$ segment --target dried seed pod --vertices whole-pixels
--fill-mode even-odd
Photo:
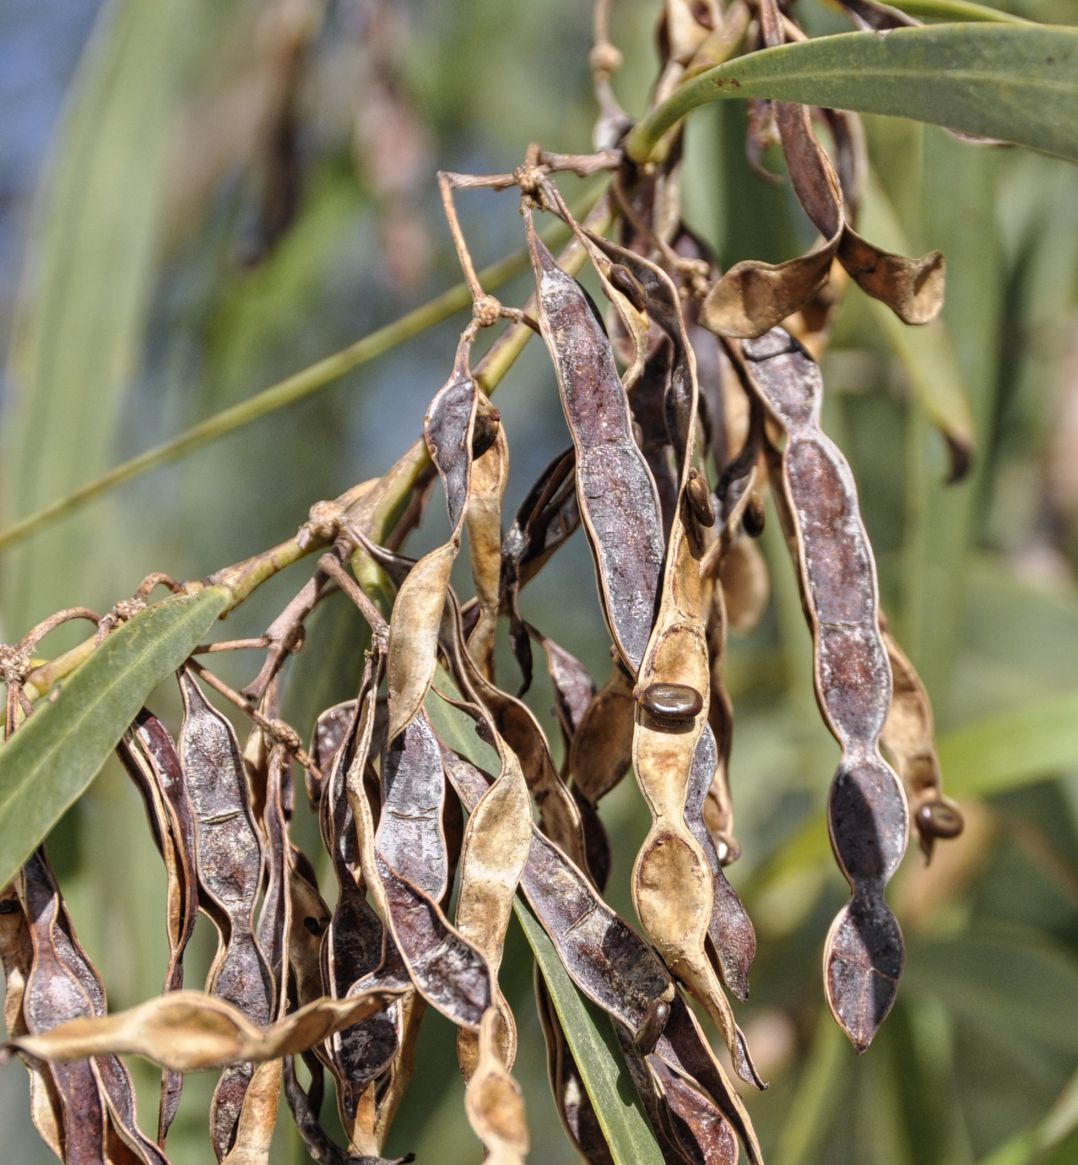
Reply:
[[[415,717],[431,684],[437,663],[438,636],[452,567],[458,553],[473,477],[473,446],[479,390],[468,364],[472,336],[466,331],[459,343],[451,377],[431,401],[424,423],[424,434],[429,454],[442,479],[452,531],[448,541],[427,554],[414,565],[400,585],[390,621],[387,660],[389,722],[388,737],[392,741]]]
[[[252,817],[239,748],[230,722],[208,704],[189,670],[178,673],[185,713],[178,744],[185,782],[195,814],[197,870],[205,905],[222,938],[207,980],[207,990],[241,1009],[255,1025],[268,1024],[273,1012],[273,984],[267,963],[253,931],[253,915],[262,875],[262,855],[260,839]],[[250,1065],[226,1069],[217,1086],[211,1108],[211,1133],[218,1160],[222,1160],[230,1148],[251,1073]]]
[[[647,295],[645,290],[630,270],[622,264],[612,264],[610,268],[607,277],[612,285],[625,296],[635,310],[643,313],[647,307]]]
[[[548,1078],[563,1127],[571,1142],[589,1165],[614,1165],[613,1159],[556,1012],[541,974],[537,968],[535,976],[535,989],[538,1017],[546,1041]]]
[[[858,1051],[865,1050],[893,1003],[903,959],[902,935],[882,893],[905,851],[909,814],[900,781],[879,754],[879,738],[891,701],[892,677],[880,631],[876,577],[870,546],[858,511],[856,489],[846,459],[819,428],[822,381],[815,363],[787,333],[778,328],[743,346],[750,379],[763,404],[786,432],[786,445],[776,463],[775,496],[797,558],[803,601],[814,634],[816,695],[829,727],[844,751],[832,785],[829,803],[829,829],[833,850],[851,889],[851,900],[833,923],[825,951],[825,984],[830,1008]]]
[[[835,168],[813,134],[809,106],[776,101],[773,106],[791,183],[808,217],[826,238],[823,247],[776,266],[751,259],[737,264],[719,279],[703,304],[704,323],[720,335],[752,338],[760,336],[812,300],[826,284],[835,257],[866,293],[884,302],[906,323],[926,323],[938,313],[943,302],[944,262],[940,252],[932,252],[916,260],[882,251],[853,231],[844,207],[843,194]],[[760,5],[761,28],[766,45],[780,45],[786,40],[776,0],[768,0]]]
[[[902,779],[911,803],[913,819],[925,859],[930,861],[936,840],[946,840],[959,836],[964,822],[956,805],[943,796],[940,768],[936,747],[932,710],[928,695],[913,665],[881,619],[881,628],[894,680],[892,701],[881,734],[881,740]]]
[[[38,1036],[26,1036],[17,1045],[32,1055],[56,1064],[76,1063],[82,1058],[133,1053],[161,1066],[183,1072],[274,1060],[312,1048],[333,1034],[386,1007],[400,993],[378,990],[357,994],[346,1000],[321,998],[277,1022],[259,1028],[240,1009],[216,996],[194,991],[181,991],[158,997],[127,1010],[91,1018],[74,1018]]]
[[[603,610],[617,650],[628,667],[635,672],[646,646],[653,616],[663,552],[658,499],[654,482],[633,436],[628,402],[616,371],[609,341],[595,322],[578,283],[559,268],[551,254],[539,239],[529,218],[527,225],[529,246],[536,275],[540,325],[557,372],[566,417],[576,449],[577,496],[582,520],[595,556]]]
[[[320,820],[323,842],[330,857],[337,884],[337,899],[333,912],[320,933],[320,963],[322,989],[333,998],[343,999],[384,965],[389,955],[385,927],[368,902],[359,866],[355,821],[347,792],[347,771],[351,765],[365,766],[370,751],[373,719],[359,723],[358,709],[376,684],[373,665],[368,661],[360,688],[360,699],[351,703],[353,715],[323,781]],[[384,1072],[398,1052],[395,1004],[348,1029],[330,1036],[325,1051],[325,1060],[336,1081],[341,1122],[350,1140],[358,1140],[366,1130],[362,1105],[373,1081]],[[412,732],[410,726],[400,739]]]
[[[412,982],[425,999],[459,1026],[477,1027],[492,998],[492,978],[484,957],[448,922],[438,905],[393,869],[375,844],[376,831],[364,777],[366,753],[373,728],[378,684],[372,681],[361,702],[359,723],[362,737],[367,743],[349,763],[346,780],[347,798],[355,820],[357,854],[365,881],[379,915],[389,929]],[[385,839],[393,849],[397,848],[392,829]]]
[[[574,791],[584,800],[593,806],[619,783],[631,767],[635,709],[631,683],[623,668],[615,664],[608,681],[592,700],[573,738],[569,756],[569,768],[572,775]]]
[[[516,1054],[517,1032],[512,1013],[496,982],[515,894],[529,850],[532,826],[529,791],[517,756],[496,736],[495,741],[502,763],[502,772],[473,808],[466,828],[460,858],[460,883],[455,920],[460,933],[485,955],[494,981],[495,997],[491,1015],[485,1016],[478,1040],[469,1032],[458,1032],[458,1059],[466,1079],[484,1068],[485,1042],[492,1041],[504,1071],[511,1069]]]
[[[640,788],[653,814],[652,828],[639,851],[633,873],[633,898],[641,923],[669,966],[686,983],[719,1026],[738,1071],[748,1082],[759,1083],[708,950],[707,940],[712,929],[714,945],[725,944],[729,936],[723,933],[727,910],[738,900],[721,876],[721,865],[701,813],[713,772],[693,768],[698,746],[710,733],[703,694],[709,691],[709,664],[706,638],[704,591],[698,554],[681,518],[693,459],[698,393],[693,355],[687,342],[679,295],[666,274],[645,259],[596,236],[592,243],[606,255],[628,266],[648,293],[649,311],[672,345],[673,359],[667,403],[667,424],[679,473],[680,502],[671,525],[662,579],[659,606],[638,675],[638,690],[646,693],[653,685],[677,685],[657,690],[678,719],[663,721],[638,712],[633,747],[634,766]],[[638,523],[653,521],[652,510],[636,514]],[[696,704],[690,692],[701,697],[696,715],[687,715]],[[717,897],[725,900],[725,909],[716,910]]]
[[[498,1012],[492,1008],[484,1016],[480,1027],[477,1064],[469,1080],[465,1095],[465,1107],[471,1126],[487,1150],[488,1160],[503,1165],[523,1165],[529,1146],[523,1099],[519,1086],[513,1081],[499,1056],[497,1045]]]
[[[193,810],[184,785],[180,760],[176,747],[164,725],[144,709],[132,726],[129,736],[120,742],[116,752],[139,788],[155,826],[154,830],[165,864],[168,887],[168,907],[167,926],[170,956],[163,989],[168,992],[180,988],[183,982],[183,957],[198,915],[198,883],[196,873],[195,834]],[[174,1072],[163,1075],[157,1139],[163,1143],[177,1111],[182,1090],[182,1076]]]
[[[481,672],[488,677],[492,674],[494,639],[501,599],[502,554],[502,501],[509,471],[509,451],[504,429],[499,425],[489,447],[473,462],[468,506],[465,521],[478,610],[477,620],[468,637],[468,649]]]

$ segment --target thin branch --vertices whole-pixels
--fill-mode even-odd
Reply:
[[[274,384],[251,397],[200,422],[175,437],[116,466],[104,474],[0,531],[0,550],[17,543],[125,483],[286,407],[292,406],[327,387],[351,371],[383,355],[469,306],[472,298],[466,283],[459,283],[437,297],[343,349]],[[497,287],[528,268],[527,250],[522,249],[482,270],[478,276],[487,287]],[[584,202],[591,207],[598,196],[593,191]]]

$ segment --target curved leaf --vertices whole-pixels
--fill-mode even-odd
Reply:
[[[940,762],[952,793],[986,796],[1052,777],[1065,770],[1073,769],[1078,761],[1078,692],[1071,691],[1051,700],[1040,700],[1025,707],[1004,711],[966,724],[941,739],[939,746]]]
[[[515,905],[515,912],[534,953],[614,1161],[618,1165],[660,1165],[664,1158],[644,1114],[616,1045],[613,1031],[605,1018],[600,1018],[596,1008],[581,997],[566,971],[549,937],[519,900]]]
[[[898,30],[885,34],[864,32],[824,37],[751,53],[705,72],[685,84],[628,135],[625,149],[634,160],[645,161],[664,132],[695,107],[717,100],[763,98],[911,118],[967,133],[1016,143],[1078,161],[1078,30],[1054,26],[950,24]]]
[[[48,700],[0,750],[0,887],[7,884],[67,809],[82,794],[132,721],[154,687],[179,667],[230,603],[231,595],[224,587],[210,587],[194,595],[173,596],[149,607],[116,630],[59,690],[55,700]]]

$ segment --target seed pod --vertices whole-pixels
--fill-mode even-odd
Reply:
[[[958,836],[962,828],[961,815],[955,805],[943,796],[940,766],[936,748],[932,708],[926,691],[913,665],[881,618],[881,628],[894,679],[893,699],[881,734],[881,740],[902,779],[913,808],[913,819],[926,861],[930,860],[937,840],[945,840]]]
[[[905,851],[909,819],[901,782],[879,754],[879,738],[891,702],[892,677],[880,631],[876,576],[870,545],[858,510],[856,488],[844,456],[819,428],[822,383],[819,370],[802,347],[778,328],[744,345],[747,374],[762,403],[786,432],[785,449],[772,457],[776,499],[796,557],[803,602],[814,635],[816,695],[826,722],[844,751],[829,797],[829,829],[833,851],[851,888],[851,900],[834,921],[825,950],[825,985],[830,1008],[858,1051],[865,1050],[894,1001],[904,955],[901,931],[882,893]]]
[[[595,558],[604,613],[616,647],[628,667],[635,672],[646,646],[655,607],[663,549],[656,486],[633,436],[628,402],[616,371],[609,341],[595,322],[577,283],[558,267],[548,249],[540,242],[529,219],[527,223],[529,246],[536,275],[540,325],[558,375],[564,409],[576,451],[577,492],[581,515]]]
[[[254,933],[253,915],[262,876],[261,841],[253,820],[238,744],[231,724],[207,702],[190,672],[186,669],[178,675],[184,703],[184,719],[179,738],[181,764],[196,820],[196,848],[198,877],[208,911],[219,931],[219,947],[207,979],[207,990],[238,1007],[257,1026],[270,1022],[273,1008],[273,983],[265,957]],[[219,1161],[223,1159],[231,1146],[253,1068],[248,1064],[225,1069],[218,1083],[211,1108],[212,1140]]]
[[[645,290],[632,272],[625,265],[616,263],[611,265],[607,276],[611,284],[624,295],[635,310],[642,313],[647,307],[647,295]]]

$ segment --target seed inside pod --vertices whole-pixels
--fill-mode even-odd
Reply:
[[[644,689],[637,698],[646,711],[657,720],[678,722],[689,721],[699,714],[703,707],[703,698],[695,688],[684,684],[656,682]]]
[[[610,269],[608,277],[612,286],[623,294],[637,311],[644,311],[647,303],[647,295],[644,288],[631,271],[625,266],[621,264],[613,264]]]
[[[942,801],[932,801],[924,804],[917,810],[916,820],[919,831],[932,837],[942,839],[951,839],[960,835],[964,827],[964,820],[960,811],[954,806]]]
[[[686,486],[686,497],[696,521],[702,526],[710,528],[715,524],[716,516],[711,494],[706,478],[701,475],[693,468],[690,472]]]
[[[758,493],[753,492],[748,502],[742,518],[742,526],[746,534],[751,538],[759,538],[764,531],[766,518],[763,501]]]
[[[659,996],[651,1001],[644,1018],[633,1037],[634,1046],[640,1054],[645,1055],[653,1051],[664,1030],[670,1014],[670,1005]]]
[[[472,443],[472,459],[477,459],[493,445],[497,437],[501,419],[499,410],[491,406],[486,408],[479,408],[476,413]]]

